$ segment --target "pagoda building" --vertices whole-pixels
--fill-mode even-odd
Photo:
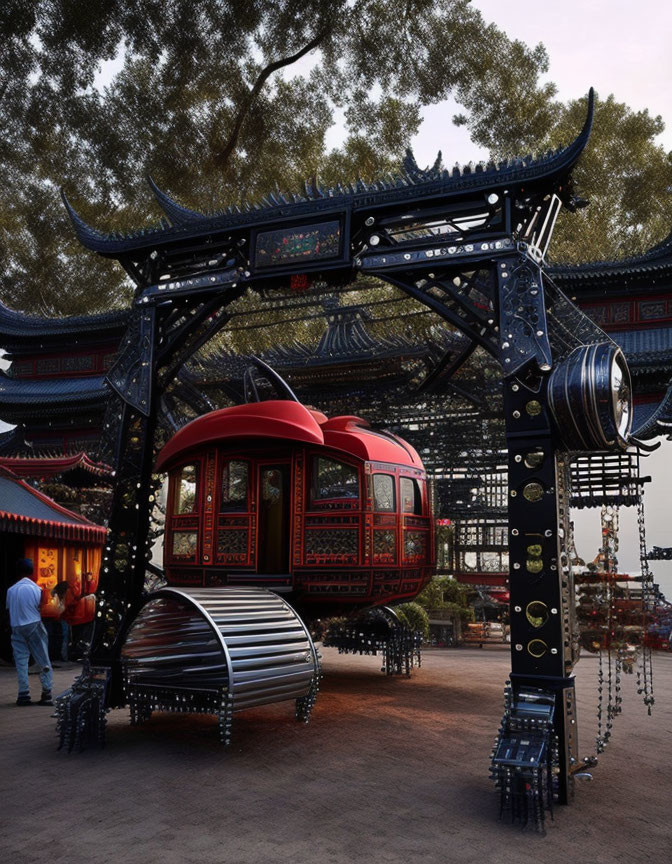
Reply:
[[[8,369],[0,371],[0,419],[16,428],[0,433],[0,456],[41,457],[70,455],[82,452],[90,456],[97,453],[105,408],[109,395],[104,378],[114,360],[129,315],[126,311],[58,319],[42,318],[13,311],[0,303],[0,346],[10,364]]]

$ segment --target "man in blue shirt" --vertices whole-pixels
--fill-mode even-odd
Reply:
[[[32,704],[29,687],[28,674],[30,654],[41,668],[40,677],[42,692],[38,705],[53,705],[52,694],[52,670],[48,652],[48,639],[46,630],[41,619],[41,609],[42,593],[36,582],[32,559],[21,559],[17,565],[18,580],[7,592],[6,606],[9,611],[11,630],[11,640],[18,679],[18,696],[16,705],[23,706]]]

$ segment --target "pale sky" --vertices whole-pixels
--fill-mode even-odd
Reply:
[[[653,116],[661,115],[668,125],[660,140],[667,150],[672,150],[672,53],[670,49],[670,36],[672,32],[672,4],[663,0],[641,0],[635,3],[624,0],[547,0],[535,4],[525,0],[471,0],[488,22],[494,22],[512,38],[519,39],[532,47],[543,41],[550,59],[550,68],[545,80],[552,80],[558,87],[558,98],[562,100],[576,99],[586,94],[592,85],[603,99],[612,93],[617,101],[624,102],[635,110],[648,109]],[[445,164],[462,163],[486,158],[487,153],[471,143],[466,131],[452,126],[451,118],[458,108],[453,101],[427,108],[424,113],[425,122],[412,143],[420,166],[432,163],[438,149],[442,150]]]
[[[672,30],[672,3],[661,0],[567,0],[532,4],[529,0],[471,0],[488,21],[493,21],[511,37],[520,39],[532,46],[543,41],[550,58],[549,78],[558,86],[558,98],[565,100],[582,97],[592,85],[603,99],[611,93],[637,111],[647,108],[652,115],[661,115],[669,125],[659,140],[667,150],[672,150],[672,52],[669,47]],[[459,107],[450,101],[425,109],[423,126],[412,143],[420,166],[433,163],[437,150],[442,149],[445,163],[477,161],[488,155],[472,144],[465,130],[454,127],[450,119]],[[664,442],[663,447],[644,462],[643,471],[655,477],[646,493],[648,545],[672,545],[672,521],[669,504],[669,488],[672,481],[672,442]],[[575,514],[579,553],[587,559],[593,559],[600,542],[599,509]],[[634,508],[622,511],[620,560],[622,571],[638,571],[638,549],[636,540]],[[653,562],[652,567],[668,596],[672,600],[672,562]],[[342,130],[336,125],[329,135],[329,143],[336,146],[342,139]],[[98,79],[102,85],[117,65],[112,61]]]

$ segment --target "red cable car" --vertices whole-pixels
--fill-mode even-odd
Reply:
[[[409,599],[417,595],[432,576],[434,561],[433,523],[424,467],[415,449],[395,435],[373,430],[367,422],[354,416],[328,417],[295,401],[271,400],[216,410],[189,423],[168,442],[159,454],[155,470],[169,472],[164,559],[166,578],[170,586],[261,586],[282,594],[308,618],[347,613],[360,608]]]

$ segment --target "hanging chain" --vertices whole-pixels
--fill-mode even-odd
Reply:
[[[598,728],[596,742],[596,753],[602,753],[611,739],[614,719],[620,711],[621,695],[621,650],[617,648],[616,657],[613,651],[613,641],[615,634],[614,598],[614,581],[618,566],[617,560],[619,516],[618,507],[603,505],[601,511],[602,546],[600,555],[601,561],[601,604],[606,614],[604,629],[604,649],[606,649],[607,663],[606,685],[607,697],[606,712],[604,706],[605,679],[602,644],[599,651],[598,692]]]
[[[637,514],[639,535],[642,588],[642,648],[637,673],[637,692],[643,696],[643,700],[650,716],[654,705],[652,650],[648,635],[649,612],[654,601],[653,575],[649,567],[646,543],[643,491],[639,495],[637,506]]]

